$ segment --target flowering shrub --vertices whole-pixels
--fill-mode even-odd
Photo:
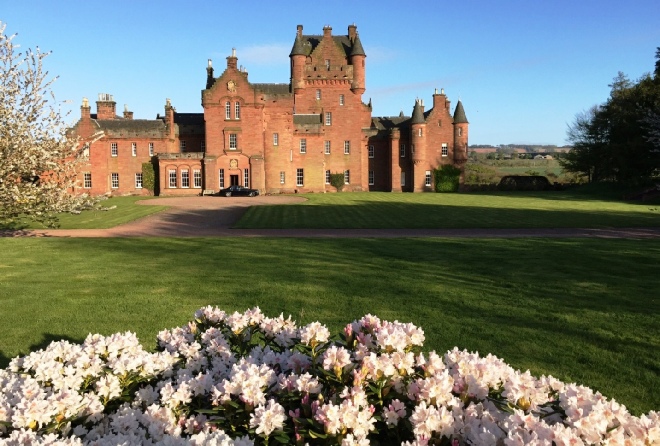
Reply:
[[[86,445],[265,445],[269,444],[326,445],[505,445],[660,444],[660,423],[657,411],[635,418],[622,406],[585,387],[563,383],[549,376],[539,378],[514,370],[498,358],[454,349],[441,356],[433,352],[421,353],[425,333],[413,324],[382,321],[371,314],[347,325],[341,335],[331,337],[327,328],[317,322],[298,328],[290,317],[266,318],[258,308],[230,315],[216,308],[207,307],[196,311],[195,319],[183,327],[162,331],[158,336],[159,353],[144,352],[134,334],[89,335],[82,345],[54,341],[47,348],[13,360],[0,374],[0,444]]]

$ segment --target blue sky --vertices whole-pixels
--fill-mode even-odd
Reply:
[[[660,0],[631,0],[627,2],[609,0],[441,1],[344,1],[320,2],[244,0],[240,2],[212,1],[74,1],[0,0],[0,21],[7,24],[6,34],[19,34],[15,41],[25,48],[38,46],[54,53],[45,60],[48,72],[59,76],[53,90],[64,108],[73,110],[69,120],[77,120],[82,97],[95,101],[99,92],[113,94],[120,112],[126,103],[136,118],[151,119],[161,112],[168,97],[179,112],[201,112],[201,91],[205,86],[207,58],[213,59],[216,77],[221,73],[234,46],[240,63],[247,68],[251,82],[287,83],[289,79],[289,55],[298,23],[304,26],[304,34],[321,34],[324,25],[333,26],[333,34],[347,34],[347,26],[355,22],[367,56],[367,90],[363,96],[364,103],[372,99],[374,116],[410,115],[417,97],[431,105],[434,88],[444,88],[453,105],[461,98],[470,124],[470,144],[565,144],[566,128],[577,113],[606,100],[612,80],[620,70],[634,80],[653,70],[655,50],[660,46]]]

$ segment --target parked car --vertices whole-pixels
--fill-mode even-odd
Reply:
[[[220,190],[219,195],[227,197],[234,196],[246,196],[253,197],[259,195],[259,191],[258,190],[236,185],[229,186],[231,187]]]

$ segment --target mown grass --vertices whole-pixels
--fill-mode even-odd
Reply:
[[[660,392],[656,392],[660,374],[659,296],[660,240],[526,239],[203,239],[0,239],[0,361],[5,367],[11,357],[42,347],[55,338],[80,342],[90,332],[136,331],[143,343],[152,349],[157,331],[184,324],[201,305],[216,305],[230,312],[259,305],[268,315],[291,314],[303,324],[319,319],[335,330],[369,312],[385,319],[415,322],[426,330],[426,348],[444,351],[455,346],[497,355],[515,367],[588,385],[625,404],[637,413],[660,409]]]
[[[152,214],[166,209],[166,206],[148,206],[137,204],[137,201],[149,199],[153,199],[155,197],[133,196],[127,196],[123,197],[115,197],[104,200],[99,203],[99,209],[87,210],[83,211],[79,214],[64,213],[58,214],[59,228],[64,229],[102,229],[114,227]],[[0,229],[44,229],[43,225],[26,219],[10,228],[3,228],[0,224]]]
[[[400,194],[384,192],[307,194],[308,201],[298,204],[251,207],[235,227],[246,229],[269,228],[308,228],[331,229],[356,228],[564,228],[653,227],[660,226],[660,207],[656,204],[633,203],[582,194],[578,191],[555,191],[551,192],[502,192],[446,194]]]

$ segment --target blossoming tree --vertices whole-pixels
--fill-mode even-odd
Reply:
[[[54,78],[49,78],[48,72],[44,70],[43,61],[50,53],[41,52],[38,48],[21,53],[14,41],[15,35],[9,36],[5,34],[6,25],[0,22],[0,227],[10,227],[20,219],[26,217],[50,226],[57,225],[56,213],[70,211],[90,202],[87,196],[70,194],[76,180],[76,166],[81,157],[81,151],[77,149],[77,141],[66,138],[66,128],[51,89]]]

